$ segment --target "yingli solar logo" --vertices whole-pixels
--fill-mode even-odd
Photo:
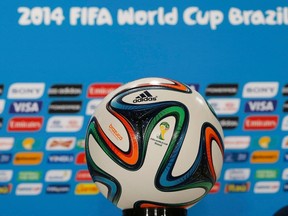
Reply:
[[[121,83],[94,83],[96,84],[91,84],[88,89],[87,96],[89,98],[102,98],[109,94],[111,92],[121,86]]]
[[[245,119],[244,124],[244,130],[272,130],[276,128],[278,124],[278,116],[274,115],[275,116],[250,116]]]
[[[8,124],[8,128],[7,129],[8,131],[19,132],[29,132],[38,131],[42,128],[43,122],[43,117],[13,117],[15,118],[11,118]]]

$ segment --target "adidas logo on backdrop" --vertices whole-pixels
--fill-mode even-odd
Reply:
[[[151,101],[155,101],[157,100],[157,96],[155,96],[155,97],[151,95],[148,91],[145,91],[142,93],[133,100],[133,103],[137,103]]]

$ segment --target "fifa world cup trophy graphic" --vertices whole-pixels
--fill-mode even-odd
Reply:
[[[103,195],[115,205],[123,210],[123,216],[180,216],[187,215],[187,208],[191,207],[207,195],[220,176],[223,163],[224,148],[223,143],[223,131],[215,113],[211,107],[201,95],[184,84],[173,80],[161,78],[144,78],[124,85],[107,95],[97,107],[87,127],[85,146],[86,156],[88,168],[93,180]]]

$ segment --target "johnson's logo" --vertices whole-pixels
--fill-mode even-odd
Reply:
[[[276,128],[278,124],[278,116],[274,115],[272,116],[251,116],[247,117],[244,121],[244,130],[272,130]]]
[[[137,103],[146,102],[156,101],[157,100],[157,96],[155,96],[155,97],[151,95],[148,91],[144,91],[144,92],[138,95],[133,101],[133,103]]]
[[[87,97],[90,98],[103,98],[108,95],[108,94],[116,89],[122,85],[119,83],[94,83],[89,86],[87,93]]]
[[[41,111],[42,105],[42,101],[14,101],[10,106],[9,113],[27,114],[38,113]]]
[[[48,95],[51,97],[74,97],[78,96],[82,94],[82,85],[80,84],[58,84],[51,86],[51,87],[48,92]]]
[[[45,83],[15,83],[11,85],[8,92],[8,98],[11,99],[37,99],[41,97],[43,95],[45,87]]]
[[[42,127],[43,121],[43,117],[12,117],[8,123],[8,127],[7,129],[8,131],[19,132],[30,132],[39,131]]]
[[[271,112],[275,111],[277,105],[277,101],[275,100],[252,100],[247,102],[246,101],[245,108],[245,112]]]
[[[243,97],[246,98],[270,98],[276,96],[278,92],[279,84],[278,82],[250,82],[246,84],[245,85],[243,89]]]

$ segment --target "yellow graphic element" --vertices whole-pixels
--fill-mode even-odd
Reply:
[[[165,140],[164,136],[168,130],[169,130],[170,126],[167,122],[162,122],[160,125],[160,134],[158,138],[162,140]]]
[[[264,136],[260,138],[258,142],[260,146],[261,147],[267,149],[268,148],[271,141],[271,138],[268,136]]]
[[[32,150],[33,146],[35,143],[35,139],[33,138],[29,138],[31,137],[24,139],[22,143],[23,148],[26,150]]]
[[[99,193],[99,190],[95,183],[79,183],[78,185],[77,183],[75,190],[75,194],[80,195],[94,195]]]
[[[251,159],[251,163],[276,163],[278,161],[279,157],[279,151],[275,150],[271,151],[254,151],[252,154]]]
[[[16,153],[14,157],[14,162],[13,160],[14,165],[37,165],[41,163],[42,162],[43,154],[42,152],[18,152],[20,153]]]

